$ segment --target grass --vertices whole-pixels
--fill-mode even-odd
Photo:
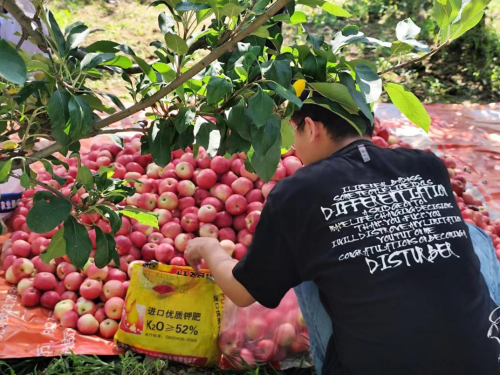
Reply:
[[[5,375],[170,375],[181,374],[206,375],[210,374],[227,375],[238,373],[244,375],[315,375],[314,368],[296,368],[284,371],[280,371],[266,367],[260,367],[237,372],[233,370],[222,370],[214,367],[208,368],[197,368],[176,364],[171,364],[167,361],[138,355],[128,351],[125,355],[115,356],[107,356],[103,357],[71,354],[54,358],[35,358],[0,361],[0,374]]]

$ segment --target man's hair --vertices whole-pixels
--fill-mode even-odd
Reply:
[[[297,125],[297,129],[299,132],[303,131],[305,124],[305,118],[310,117],[313,121],[322,123],[327,131],[332,140],[339,140],[354,136],[359,135],[358,131],[347,121],[335,113],[324,107],[316,104],[304,103],[302,107],[297,109],[291,117],[292,121]],[[373,133],[373,126],[368,118],[360,111],[358,114],[365,122],[366,126],[365,134],[372,135]],[[307,99],[309,93],[306,89],[301,97],[303,101]],[[314,92],[312,96],[315,97],[322,97],[318,93]]]

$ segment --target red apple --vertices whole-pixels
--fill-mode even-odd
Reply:
[[[198,212],[198,218],[201,222],[205,223],[209,223],[214,222],[217,217],[218,213],[214,206],[210,205],[203,205],[205,206],[201,206]]]
[[[141,232],[137,231],[130,233],[129,239],[134,246],[142,248],[147,242],[147,238],[145,234]]]
[[[294,340],[296,335],[294,326],[290,323],[282,323],[277,329],[275,333],[275,340],[278,345],[285,346],[289,346]]]
[[[262,211],[264,206],[264,204],[260,202],[251,202],[253,203],[249,203],[247,207],[247,214],[249,214],[254,211]]]
[[[184,197],[191,197],[195,194],[196,187],[192,181],[188,180],[182,180],[184,181],[180,181],[177,187],[179,195],[179,196]]]
[[[136,231],[142,232],[145,236],[149,236],[152,232],[153,234],[154,229],[152,226],[144,225],[137,222],[133,226],[133,230]]]
[[[161,242],[161,240],[165,237],[159,232],[152,232],[148,237],[148,242],[151,243],[155,243],[157,244]]]
[[[181,227],[187,232],[193,232],[197,230],[199,226],[199,223],[198,216],[193,213],[187,213],[189,214],[184,215],[181,220]]]
[[[54,308],[54,315],[56,319],[60,320],[65,312],[70,311],[74,311],[75,309],[76,304],[73,300],[69,299],[64,299],[57,303],[55,307]]]
[[[243,347],[244,340],[244,336],[242,332],[236,329],[231,329],[222,331],[218,339],[218,344],[221,351],[224,355],[229,356],[235,356],[238,350]]]
[[[118,179],[124,179],[125,175],[127,171],[125,167],[125,166],[121,165],[123,164],[117,163],[115,161],[114,165],[115,167],[114,172],[112,177]]]
[[[198,215],[199,208],[194,206],[190,206],[192,207],[188,207],[183,210],[182,210],[181,214],[181,218],[188,213],[192,213],[193,214]]]
[[[184,197],[180,199],[179,198],[179,202],[178,209],[181,211],[189,207],[195,206],[195,201],[193,197]],[[172,214],[174,217],[174,213],[172,210]]]
[[[142,175],[144,174],[144,168],[139,164],[135,162],[129,162],[129,163],[125,165],[127,171],[130,172],[134,172],[138,173]]]
[[[106,282],[113,280],[117,280],[118,281],[123,282],[127,280],[127,276],[126,273],[117,268],[110,268],[108,274],[108,278],[107,276]]]
[[[77,312],[73,311],[66,311],[61,317],[60,322],[61,326],[65,328],[73,328],[73,329],[77,328],[77,324],[79,319]]]
[[[222,212],[217,212],[217,215],[215,220],[214,223],[218,228],[230,227],[231,226],[233,222],[233,218],[232,217],[229,213],[225,211],[220,211]]]
[[[186,266],[186,261],[181,257],[175,257],[170,261],[170,265],[182,266]]]
[[[276,354],[278,350],[278,348],[275,342],[269,339],[265,339],[258,342],[254,351],[255,359],[262,362],[268,362],[272,361]]]
[[[99,327],[99,331],[100,335],[104,338],[113,338],[117,331],[119,327],[119,326],[116,320],[110,319],[105,319],[100,323]]]
[[[196,181],[199,187],[203,189],[208,189],[212,187],[217,181],[217,173],[210,169],[205,169],[201,171],[200,172],[198,176],[197,175]]]
[[[108,318],[115,319],[120,319],[122,315],[123,307],[124,309],[125,302],[122,298],[116,297],[112,297],[106,302],[105,307],[105,311]]]
[[[177,235],[179,235],[182,231],[180,224],[173,222],[168,222],[170,223],[166,223],[161,229],[161,232],[166,238],[175,239]]]
[[[219,235],[218,237],[220,241],[227,240],[229,240],[233,242],[236,241],[236,234],[234,230],[232,228],[228,227],[224,227],[224,228],[219,229]]]
[[[162,243],[163,244],[159,244],[155,251],[155,256],[158,261],[161,262],[168,264],[172,259],[174,257],[175,251],[174,247],[170,244]]]
[[[156,207],[157,203],[157,196],[153,194],[149,193],[145,193],[144,195],[143,193],[139,199],[138,204],[139,207],[145,210],[151,211]],[[162,208],[164,207],[159,207]]]
[[[13,255],[15,255],[18,257],[24,258],[28,258],[30,254],[31,250],[31,244],[26,241],[22,240],[18,240],[12,243],[12,249]]]
[[[34,280],[33,278],[22,278],[17,285],[17,286],[18,293],[21,297],[25,290],[26,290],[33,286]]]
[[[283,161],[283,165],[286,171],[286,175],[288,176],[292,175],[299,169],[303,166],[301,160],[294,156],[287,156]]]
[[[40,290],[45,291],[54,290],[56,287],[57,282],[55,277],[53,274],[46,272],[41,272],[36,275],[34,279],[34,287]]]
[[[68,300],[70,300],[76,303],[78,298],[78,296],[75,292],[71,291],[65,291],[65,292],[61,294],[61,301]]]
[[[166,209],[164,209],[158,208],[154,210],[154,213],[158,215],[158,225],[161,226],[172,220],[172,215],[170,211]]]
[[[74,306],[74,311],[76,311],[80,317],[81,316],[88,314],[93,315],[96,313],[97,309],[96,304],[92,301],[83,297],[80,297]]]
[[[231,187],[234,193],[239,194],[243,196],[245,195],[253,189],[253,182],[249,179],[245,177],[240,177],[232,183]]]
[[[222,202],[222,201],[215,197],[210,197],[206,198],[202,201],[201,206],[208,205],[212,205],[218,211],[216,212],[221,212],[223,209],[224,205]]]
[[[215,225],[207,223],[202,225],[199,230],[200,237],[207,237],[218,238],[218,229]]]
[[[32,254],[36,256],[40,254],[47,249],[50,243],[49,239],[43,237],[39,237],[34,240],[31,245],[31,250]]]
[[[146,261],[150,261],[155,259],[155,252],[158,246],[156,243],[147,243],[141,248],[142,258]]]
[[[88,335],[92,335],[97,333],[99,329],[99,324],[95,317],[89,314],[87,314],[82,316],[78,319],[77,326],[78,330],[83,334]]]
[[[118,280],[111,280],[105,283],[103,289],[103,292],[105,296],[108,300],[112,298],[112,297],[116,297],[123,298],[125,294],[125,291],[123,286],[123,282],[122,282]]]
[[[21,279],[27,277],[29,277],[33,272],[35,268],[33,263],[29,260],[24,258],[19,258],[15,260],[14,261],[12,265],[12,272],[16,278],[20,280]]]
[[[102,291],[102,284],[100,281],[88,278],[83,282],[79,289],[80,293],[81,296],[89,300],[91,300],[95,299],[99,297]]]
[[[244,214],[234,217],[233,222],[233,227],[237,232],[246,228],[246,218],[247,214]]]
[[[234,258],[238,260],[242,260],[240,259],[243,258],[247,252],[247,247],[244,245],[240,243],[237,243],[234,248]]]
[[[197,188],[195,191],[193,198],[194,198],[195,202],[196,205],[201,206],[202,201],[206,198],[211,196],[209,192],[210,191],[204,190],[206,189]]]
[[[93,279],[99,281],[105,280],[107,278],[108,274],[109,268],[106,266],[102,268],[98,268],[94,263],[89,266],[87,273],[88,278]]]
[[[193,176],[194,168],[192,164],[183,160],[176,165],[175,172],[178,178],[179,178],[183,180],[188,180],[192,178]]]
[[[131,246],[132,248],[132,243],[130,239],[126,236],[122,235],[119,235],[115,237],[116,249],[119,255],[125,255],[129,253]]]
[[[241,195],[237,194],[234,194],[229,197],[226,202],[225,205],[226,210],[232,215],[234,216],[242,214],[246,211],[247,207],[247,202],[245,198]],[[226,185],[222,185],[220,186],[224,186]]]
[[[40,301],[41,295],[40,291],[34,287],[30,287],[24,291],[21,297],[21,302],[23,306],[28,307],[34,307],[38,305]]]
[[[222,184],[216,184],[211,190],[212,195],[217,198],[222,202],[226,202],[233,193],[232,188],[226,185]]]
[[[180,252],[184,252],[190,239],[188,235],[184,233],[181,233],[175,237],[174,243],[175,245],[175,249]]]
[[[241,168],[244,164],[244,160],[243,160],[239,158],[235,158],[230,164],[230,168],[232,173],[233,173],[237,176],[241,176],[240,169],[241,171]]]
[[[220,179],[221,183],[226,185],[231,186],[233,182],[237,180],[238,178],[238,176],[231,171],[228,171],[222,175]],[[253,184],[252,185],[253,187]]]
[[[21,231],[17,231],[13,233],[12,233],[11,237],[11,241],[14,242],[18,240],[21,240],[28,241],[28,233]]]
[[[246,220],[246,227],[249,231],[250,233],[254,233],[261,216],[261,211],[252,211],[247,215]]]
[[[81,288],[80,287],[84,280],[84,276],[78,272],[72,272],[65,277],[64,282],[65,289],[68,291],[77,291]]]
[[[57,292],[53,291],[47,291],[41,296],[40,301],[41,306],[50,310],[53,310],[57,303],[60,302],[61,298],[59,294]]]
[[[263,199],[262,191],[259,189],[252,189],[252,190],[248,192],[245,196],[246,199],[248,203],[257,202],[263,202],[264,198]]]
[[[215,156],[212,160],[210,164],[210,168],[219,174],[222,174],[230,170],[230,161],[227,159],[221,156]]]

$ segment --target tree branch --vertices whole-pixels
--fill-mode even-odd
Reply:
[[[246,28],[238,33],[223,45],[214,49],[210,54],[205,57],[184,73],[169,84],[150,97],[126,109],[94,123],[93,128],[95,132],[111,124],[129,117],[134,114],[151,106],[186,82],[212,63],[246,37],[255,31],[281,9],[292,0],[278,0],[270,7],[251,24]],[[63,147],[59,143],[55,143],[50,146],[32,154],[31,157],[37,159],[46,157],[56,152],[60,151]],[[15,0],[4,0],[12,3]]]
[[[79,206],[66,196],[59,191],[55,189],[49,185],[39,181],[30,177],[30,181],[35,184],[40,186],[50,191],[59,197],[70,202],[74,207],[79,208],[81,208]],[[21,179],[21,175],[19,175],[11,171],[10,176],[15,178],[17,179]]]
[[[102,129],[97,133],[95,135],[109,134],[113,134],[123,132],[139,132],[146,133],[147,131],[147,129],[139,128],[128,128],[124,129],[120,128],[121,129]]]
[[[432,50],[426,54],[416,59],[403,63],[394,66],[390,68],[383,71],[377,73],[378,75],[382,75],[396,70],[404,68],[413,64],[424,60],[436,53],[445,47],[450,44],[450,41],[446,41],[445,43]]]
[[[19,24],[23,30],[23,34],[25,33],[34,40],[39,49],[47,53],[49,52],[48,48],[46,44],[45,40],[41,34],[40,35],[41,30],[34,30],[32,24],[33,20],[26,16],[20,7],[16,4],[15,0],[3,0],[3,5],[6,10],[10,13]]]

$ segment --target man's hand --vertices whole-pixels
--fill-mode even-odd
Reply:
[[[226,252],[217,239],[213,238],[202,237],[190,240],[185,251],[186,260],[190,266],[194,268],[195,272],[201,273],[201,262],[203,258],[215,280],[226,296],[239,306],[244,307],[249,305],[255,301],[248,291],[234,277],[232,271],[237,262]]]
[[[216,251],[216,247],[221,247],[219,242],[217,239],[209,237],[200,237],[189,240],[187,248],[185,249],[186,260],[188,263],[197,273],[201,273],[201,261],[205,258],[207,251]]]

